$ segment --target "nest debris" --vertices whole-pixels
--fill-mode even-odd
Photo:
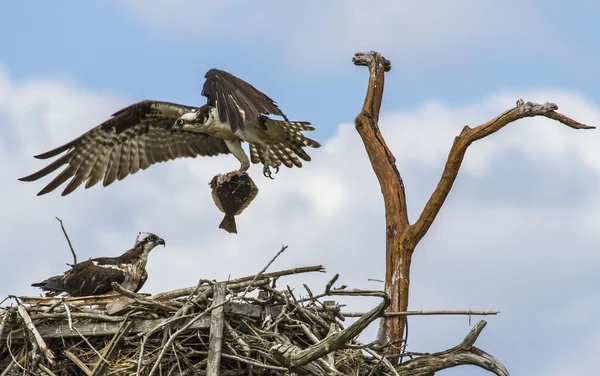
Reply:
[[[337,276],[326,286],[324,294],[314,295],[306,285],[308,297],[296,297],[291,289],[277,289],[276,282],[280,277],[291,274],[323,271],[323,266],[311,266],[246,277],[219,283],[202,279],[197,286],[151,295],[134,293],[114,284],[116,292],[110,295],[75,298],[45,297],[10,297],[17,303],[0,309],[0,369],[5,370],[2,375],[30,374],[43,375],[162,375],[286,375],[295,374],[332,375],[339,374],[366,375],[387,374],[382,357],[365,356],[356,337],[364,327],[382,314],[388,303],[386,296],[382,304],[346,328],[339,304],[322,299],[333,295],[354,295],[381,296],[373,292],[332,288]]]

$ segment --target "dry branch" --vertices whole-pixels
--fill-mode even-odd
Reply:
[[[62,219],[55,217],[59,222],[63,233],[67,241],[71,252],[73,257],[73,265],[77,264],[77,258],[76,254],[69,237],[64,227]]]
[[[313,272],[325,272],[325,268],[321,264],[316,266],[309,266],[290,269],[280,271],[271,273],[265,273],[261,276],[264,278],[275,278],[290,275]],[[192,294],[196,290],[197,286],[194,286],[170,291],[154,295],[153,299],[158,301],[172,299]],[[226,283],[230,289],[234,286],[233,288],[237,288],[238,284],[243,284],[247,286],[246,282],[251,282],[255,279],[255,275],[226,281],[221,281],[222,283]]]
[[[42,351],[44,355],[50,364],[53,364],[54,354],[46,344],[42,337],[36,328],[31,319],[24,306],[19,305],[17,309],[19,314],[25,323],[26,327],[29,331],[34,337],[35,342]]]
[[[423,310],[419,311],[392,312],[386,312],[381,316],[386,317],[409,316],[421,316],[434,315],[438,316],[443,315],[467,315],[471,316],[490,315],[496,315],[500,312],[496,311],[483,311],[461,310],[436,310],[426,311]],[[361,312],[340,312],[345,317],[361,317],[367,313]]]
[[[369,82],[362,110],[355,120],[355,126],[364,144],[373,169],[379,181],[385,205],[386,231],[386,262],[385,289],[391,300],[388,312],[406,312],[408,307],[411,259],[415,248],[428,231],[444,203],[458,174],[467,149],[472,143],[496,132],[508,124],[526,117],[543,116],[560,122],[574,129],[592,129],[596,128],[578,122],[555,111],[559,108],[553,103],[539,104],[517,100],[517,106],[503,113],[496,118],[474,128],[466,126],[455,139],[439,182],[416,222],[411,225],[408,220],[404,184],[395,163],[396,159],[387,146],[379,128],[378,121],[384,87],[384,74],[391,69],[391,63],[376,52],[372,51],[365,53],[357,53],[353,59],[354,64],[369,67]],[[386,343],[403,337],[407,315],[398,315],[382,320],[378,337],[379,343]]]
[[[406,362],[397,367],[398,373],[403,376],[432,375],[438,371],[460,365],[475,365],[494,373],[499,376],[510,376],[504,365],[492,356],[473,346],[479,335],[487,323],[481,320],[473,327],[461,343],[455,347],[442,352],[432,354],[424,355]]]

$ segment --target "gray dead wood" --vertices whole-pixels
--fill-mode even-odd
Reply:
[[[87,337],[94,336],[102,336],[113,335],[119,332],[123,321],[126,318],[122,316],[111,316],[101,315],[72,313],[72,318],[84,318],[110,321],[99,323],[97,322],[93,323],[77,324],[77,328],[81,334]],[[226,303],[223,307],[224,314],[242,316],[253,319],[260,319],[264,314],[265,309],[261,306],[238,303]],[[42,327],[37,329],[42,338],[73,338],[80,336],[75,330],[70,330],[67,324],[60,324],[50,325],[46,324]],[[132,326],[129,331],[129,334],[144,333],[152,329],[167,319],[149,319],[147,320],[138,320],[132,321]],[[193,324],[190,329],[210,328],[210,317],[205,317]],[[66,313],[55,313],[51,314],[42,313],[34,315],[34,318],[66,318]],[[12,334],[12,341],[19,341],[23,340],[24,336],[22,332],[16,332]],[[270,307],[271,315],[278,315],[282,308],[277,307]],[[190,319],[182,319],[179,323],[173,326],[174,329],[184,326]]]
[[[461,343],[455,347],[441,352],[421,356],[403,363],[396,368],[400,376],[433,375],[435,372],[460,365],[474,365],[494,373],[499,376],[509,376],[509,373],[503,364],[491,355],[473,346],[479,335],[487,323],[482,319],[473,327]]]
[[[108,364],[106,361],[110,362],[114,358],[116,354],[123,344],[123,339],[126,334],[128,334],[134,323],[130,321],[128,322],[123,322],[118,332],[114,335],[112,339],[100,353],[104,359],[99,359],[95,366],[91,376],[97,376],[105,374]]]
[[[289,343],[276,345],[271,348],[271,352],[277,361],[289,368],[292,371],[297,371],[317,375],[330,374],[319,364],[311,363],[319,359],[332,352],[344,348],[349,341],[357,336],[372,322],[381,316],[389,304],[389,298],[384,292],[376,291],[353,290],[349,291],[338,291],[332,290],[331,295],[372,296],[382,297],[383,301],[380,304],[342,331],[331,330],[327,337],[318,343],[305,349],[302,349],[295,345]]]
[[[209,338],[209,343],[206,372],[207,376],[219,376],[220,372],[221,351],[223,340],[224,312],[224,308],[222,304],[224,303],[227,290],[227,285],[224,283],[218,283],[214,285],[214,296],[213,305],[221,305],[212,312],[211,317],[211,322]]]
[[[68,350],[63,351],[63,355],[73,362],[76,365],[88,376],[92,376],[92,370],[90,370],[84,362],[71,352]]]
[[[26,309],[23,305],[19,305],[17,309],[19,314],[25,323],[27,328],[29,332],[33,335],[35,342],[46,358],[50,364],[54,364],[54,355],[50,348],[46,344],[41,335],[33,323]]]
[[[265,273],[258,279],[269,278],[277,278],[282,276],[312,272],[325,272],[325,268],[321,265],[309,266],[290,269],[269,273]],[[152,298],[159,301],[172,299],[192,294],[196,290],[197,286],[194,286],[157,294],[152,297]],[[227,283],[230,290],[234,287],[243,286],[248,286],[244,283],[250,283],[254,279],[256,275],[250,276],[227,281],[222,281],[223,283]],[[253,285],[257,285],[256,280]],[[202,289],[197,292],[203,291]]]

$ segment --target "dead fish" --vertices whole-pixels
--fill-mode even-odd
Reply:
[[[249,205],[256,196],[258,192],[258,188],[248,174],[244,172],[234,171],[224,174],[219,174],[214,177],[209,184],[212,190],[212,194],[213,200],[218,209],[226,215],[218,227],[230,233],[237,233],[237,229],[234,216],[241,214],[244,209]]]

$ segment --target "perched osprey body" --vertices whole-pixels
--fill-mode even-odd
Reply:
[[[183,157],[209,156],[232,153],[240,162],[240,171],[245,172],[251,163],[263,163],[265,176],[271,177],[271,167],[277,170],[282,163],[285,167],[302,166],[300,159],[311,161],[310,156],[304,151],[304,147],[320,147],[319,143],[304,136],[301,131],[315,130],[308,122],[290,122],[273,100],[246,82],[224,71],[213,69],[206,72],[202,95],[207,97],[207,104],[198,108],[173,103],[147,100],[134,104],[115,113],[111,118],[72,141],[35,157],[39,159],[45,159],[65,153],[46,167],[18,180],[25,181],[35,181],[66,165],[62,172],[37,194],[42,195],[52,191],[70,179],[62,195],[68,195],[84,182],[87,189],[102,180],[105,186],[156,163]],[[242,147],[241,142],[248,142],[250,151],[250,160]],[[268,119],[267,114],[282,116],[285,120]]]
[[[74,297],[80,296],[101,295],[112,291],[111,282],[117,282],[126,289],[137,292],[141,289],[147,279],[147,273],[145,269],[149,252],[158,245],[165,245],[165,241],[156,235],[149,233],[140,233],[137,237],[133,247],[120,256],[116,257],[104,257],[91,259],[74,265],[62,275],[52,277],[42,282],[32,284],[33,287],[39,287],[49,295],[53,295],[65,292]]]

